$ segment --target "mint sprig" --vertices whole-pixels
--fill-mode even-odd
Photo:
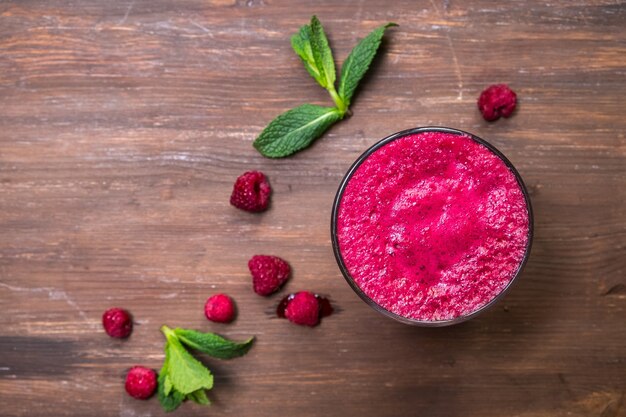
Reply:
[[[211,404],[205,392],[213,387],[213,376],[207,367],[189,353],[188,348],[200,351],[220,359],[228,359],[241,356],[247,353],[251,346],[254,338],[249,339],[241,343],[229,340],[213,333],[203,333],[197,331],[177,328],[173,330],[164,325],[161,329],[166,338],[165,351],[165,359],[158,377],[158,398],[164,410],[168,412],[176,409],[186,400],[190,400],[199,404],[206,405]]]
[[[307,147],[337,121],[342,120],[349,111],[349,106],[359,83],[369,68],[378,50],[386,28],[397,26],[394,22],[383,25],[374,30],[353,49],[342,67],[338,92],[335,85],[336,73],[333,55],[322,25],[317,16],[312,16],[310,24],[301,27],[298,33],[291,37],[291,46],[304,64],[305,68],[318,84],[327,90],[333,100],[335,107],[325,107],[309,104],[301,105],[278,116],[265,128],[253,143],[254,147],[263,155],[270,158],[279,158],[288,156]]]

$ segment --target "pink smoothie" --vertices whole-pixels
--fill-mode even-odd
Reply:
[[[465,136],[440,132],[425,132],[405,136],[389,142],[372,153],[354,172],[343,192],[337,214],[337,240],[341,256],[350,275],[361,290],[384,309],[407,318],[422,321],[443,321],[471,314],[493,300],[507,285],[516,273],[524,257],[529,235],[529,212],[523,192],[513,173],[501,159],[486,147]]]

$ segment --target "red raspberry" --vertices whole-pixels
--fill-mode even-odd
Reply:
[[[216,294],[207,299],[204,310],[208,320],[220,323],[229,323],[234,319],[235,311],[234,301],[228,296],[224,294]]]
[[[259,255],[255,255],[249,260],[248,265],[250,271],[252,275],[254,291],[260,295],[266,296],[275,292],[288,280],[291,270],[289,264],[281,258],[275,256]]]
[[[251,212],[258,212],[265,211],[268,207],[271,188],[265,175],[258,171],[251,171],[245,173],[238,177],[234,185],[230,200],[231,205],[243,210]]]
[[[319,323],[320,317],[320,306],[318,298],[313,293],[306,291],[300,291],[302,292],[295,293],[288,303],[285,309],[285,317],[292,322],[299,325],[315,326]]]
[[[105,311],[102,317],[102,323],[105,330],[108,335],[115,338],[126,338],[131,334],[133,326],[132,319],[129,312],[120,308],[112,308]]]
[[[482,92],[478,100],[478,107],[483,116],[486,121],[494,121],[501,117],[507,118],[512,114],[516,107],[517,99],[516,93],[509,88],[506,84],[497,84],[489,87]]]
[[[133,366],[128,372],[126,377],[125,388],[129,395],[135,398],[144,400],[153,395],[157,385],[157,376],[154,370],[140,366]]]

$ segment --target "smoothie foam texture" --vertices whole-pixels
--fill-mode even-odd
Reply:
[[[432,131],[403,136],[378,148],[358,166],[346,186],[339,205],[337,220],[337,238],[340,252],[347,270],[360,289],[375,302],[388,311],[407,318],[422,321],[444,321],[471,314],[493,300],[509,283],[522,263],[529,237],[529,214],[524,194],[514,174],[500,158],[489,149],[468,136]]]

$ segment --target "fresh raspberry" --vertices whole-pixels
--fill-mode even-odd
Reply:
[[[494,121],[501,117],[507,118],[512,114],[516,107],[517,101],[516,93],[509,88],[506,84],[499,84],[495,85],[492,85],[482,92],[478,100],[478,107],[483,116],[486,121]]]
[[[144,400],[153,395],[157,385],[157,376],[154,370],[140,366],[133,366],[128,372],[126,377],[125,388],[129,395],[135,398]]]
[[[313,293],[306,291],[302,291],[294,294],[290,299],[285,309],[285,317],[292,322],[299,325],[315,326],[319,323],[320,315],[320,304],[318,299]]]
[[[288,280],[291,270],[289,264],[281,258],[275,256],[259,255],[255,255],[249,260],[248,265],[250,271],[252,275],[254,291],[260,295],[266,296],[275,292]]]
[[[268,207],[271,188],[269,183],[265,175],[258,171],[246,172],[238,177],[234,185],[230,200],[230,204],[242,210],[252,212],[258,212],[265,211]]]
[[[229,323],[234,319],[235,311],[234,301],[228,296],[224,294],[216,294],[207,299],[204,310],[208,320],[220,323]]]
[[[131,334],[133,326],[131,315],[128,311],[120,308],[112,308],[105,311],[102,317],[102,323],[105,330],[108,335],[115,338],[126,338]]]

